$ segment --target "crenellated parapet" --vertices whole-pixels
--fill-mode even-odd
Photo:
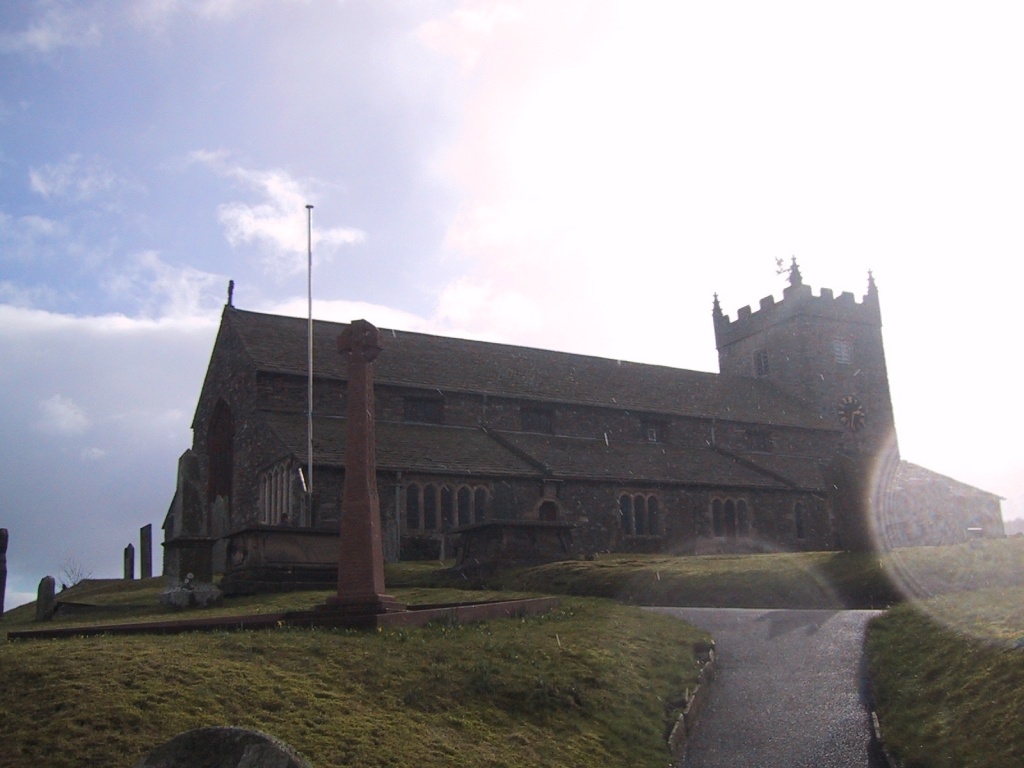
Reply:
[[[815,296],[811,287],[800,282],[795,282],[784,288],[782,301],[777,302],[772,294],[761,299],[757,311],[749,305],[739,308],[735,321],[722,312],[717,293],[714,300],[713,311],[716,346],[719,349],[796,317],[800,316],[871,325],[881,327],[881,319],[877,291],[873,278],[869,272],[868,291],[859,303],[852,292],[842,292],[836,297],[831,289],[823,288]]]

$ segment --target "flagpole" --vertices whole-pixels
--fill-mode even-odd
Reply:
[[[313,328],[312,305],[312,255],[311,216],[313,205],[307,203],[307,254],[308,258],[307,267],[308,325],[307,367],[308,375],[307,400],[307,468],[308,480],[307,491],[309,499],[309,521],[312,525],[313,473]]]

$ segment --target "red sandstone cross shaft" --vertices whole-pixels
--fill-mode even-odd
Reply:
[[[348,358],[348,377],[347,434],[344,487],[340,531],[337,603],[340,607],[363,608],[375,612],[393,610],[397,607],[393,598],[385,594],[379,504],[375,467],[375,428],[372,362],[381,351],[378,328],[364,320],[356,320],[338,336],[338,351]]]

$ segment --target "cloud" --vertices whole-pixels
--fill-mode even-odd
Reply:
[[[112,170],[103,158],[96,156],[84,159],[80,154],[71,154],[60,163],[48,164],[29,170],[29,184],[32,191],[47,199],[61,197],[80,202],[89,200],[101,194],[127,185]]]
[[[156,251],[147,251],[136,255],[131,259],[129,265],[111,276],[105,281],[104,286],[111,295],[135,302],[142,317],[177,318],[215,318],[223,302],[228,280],[225,276],[196,269],[190,266],[173,266],[163,261]]]
[[[101,36],[100,27],[96,21],[91,18],[87,9],[77,8],[70,4],[58,4],[42,3],[50,6],[21,31],[0,33],[0,53],[25,53],[46,54],[60,48],[71,47],[85,47],[99,44]]]
[[[190,156],[192,160],[206,164],[223,176],[235,179],[244,186],[261,194],[263,198],[259,203],[231,202],[218,207],[218,217],[232,246],[253,243],[263,250],[268,268],[280,274],[291,274],[305,269],[307,256],[307,215],[305,207],[315,196],[312,188],[321,183],[314,180],[298,181],[282,170],[259,171],[226,164],[224,153],[197,151]],[[314,259],[332,255],[339,247],[364,241],[366,234],[360,230],[351,228],[322,228],[313,226]]]
[[[0,423],[0,504],[5,514],[3,525],[11,530],[9,587],[28,592],[44,573],[56,573],[61,555],[70,548],[99,577],[116,575],[125,532],[153,522],[158,528],[173,493],[177,456],[192,443],[189,427],[218,325],[215,313],[152,317],[111,314],[80,316],[0,305]]]
[[[90,421],[81,407],[68,398],[57,393],[56,395],[39,403],[39,409],[42,413],[42,419],[39,423],[39,427],[45,432],[68,435],[75,435],[83,433],[90,426]]]
[[[56,244],[67,238],[68,230],[66,223],[34,214],[15,217],[0,211],[0,261],[32,261],[44,254],[52,252]]]

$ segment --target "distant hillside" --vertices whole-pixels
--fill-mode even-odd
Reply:
[[[1024,534],[1024,518],[1017,518],[1019,519],[1008,520],[1004,522],[1005,533],[1008,537],[1016,534]]]

